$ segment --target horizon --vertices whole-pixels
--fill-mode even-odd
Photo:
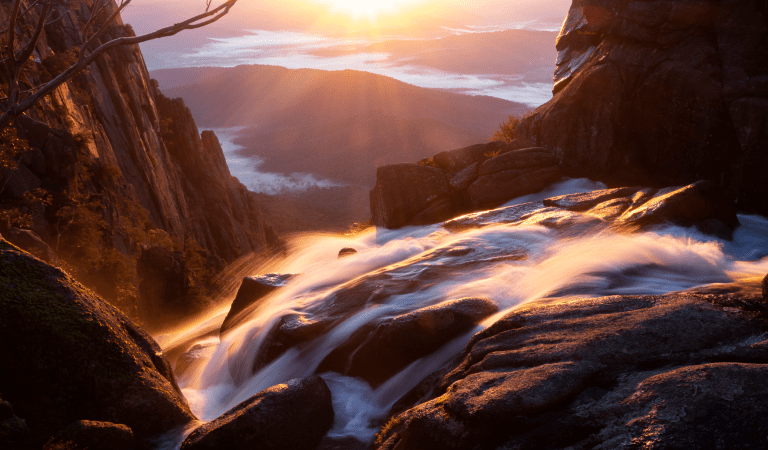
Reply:
[[[269,4],[238,2],[230,13],[214,24],[164,39],[140,44],[148,70],[190,67],[230,67],[253,64],[278,66],[290,69],[357,70],[386,76],[420,87],[442,89],[472,95],[485,95],[525,104],[533,108],[550,100],[555,60],[555,39],[570,6],[570,0],[552,0],[547,2],[519,1],[514,4],[490,0],[464,5],[455,0],[425,0],[406,5],[396,0],[378,3],[381,7],[367,14],[364,10],[349,11],[349,3],[320,0],[304,0],[297,2],[278,1]],[[132,3],[122,14],[125,23],[131,24],[137,34],[148,32],[188,16],[190,3],[162,0],[148,0],[142,3]],[[512,56],[506,53],[492,54],[500,46],[488,41],[500,41],[511,44],[533,40],[545,42],[552,52],[545,57],[532,55],[505,63]],[[527,35],[513,36],[515,30],[529,33],[533,38]]]

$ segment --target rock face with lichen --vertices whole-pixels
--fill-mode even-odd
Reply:
[[[121,312],[85,288],[59,269],[48,265],[0,239],[0,343],[0,360],[4,361],[0,375],[0,393],[14,406],[15,414],[25,420],[30,427],[32,444],[40,445],[57,431],[78,420],[85,419],[124,424],[131,429],[138,442],[195,419],[176,383],[169,363],[153,339]]]
[[[713,0],[694,1],[574,0],[557,42],[558,55],[553,99],[522,120],[515,131],[519,136],[554,152],[567,175],[603,180],[611,184],[665,185],[686,184],[703,178],[715,181],[737,199],[740,209],[768,214],[768,186],[764,179],[764,169],[768,164],[765,142],[768,136],[768,4],[759,1]]]

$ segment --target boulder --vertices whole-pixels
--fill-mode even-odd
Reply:
[[[760,448],[768,431],[763,419],[767,408],[768,341],[764,339],[765,324],[752,313],[761,301],[752,294],[730,295],[704,291],[675,293],[661,296],[620,296],[572,300],[566,303],[524,305],[473,337],[459,358],[405,395],[411,406],[400,402],[399,411],[380,432],[373,448],[407,450],[495,448],[536,449],[540,448],[603,449],[621,448],[626,443],[649,443],[667,448]]]
[[[716,184],[708,181],[700,181],[693,184],[668,192],[663,191],[647,201],[621,215],[616,221],[621,224],[640,226],[656,225],[666,222],[689,226],[705,220],[716,219],[733,230],[738,224],[735,202],[728,198]]]
[[[335,371],[341,374],[364,379],[375,388],[417,359],[430,354],[454,338],[466,332],[483,319],[498,311],[496,304],[489,299],[475,298],[465,298],[421,309],[399,316],[370,323],[356,331],[347,341],[332,351],[318,367],[317,372]]]
[[[555,165],[543,168],[529,169],[512,169],[481,176],[469,186],[468,191],[471,202],[475,209],[494,206],[519,196],[537,192],[563,177],[560,171]]]
[[[220,328],[220,335],[237,325],[240,313],[257,303],[267,295],[277,289],[284,286],[296,274],[267,274],[257,276],[244,278],[229,311]]]
[[[25,230],[13,227],[2,235],[11,243],[41,259],[46,262],[51,263],[56,260],[56,253],[42,240],[38,234],[30,230]]]
[[[348,256],[354,255],[354,254],[358,253],[356,249],[348,247],[344,247],[346,248],[343,248],[339,251],[338,256],[339,259]]]
[[[450,187],[443,172],[439,169],[417,164],[396,164],[377,168],[377,183],[370,195],[373,221],[375,225],[390,228],[399,228],[409,224],[411,219],[417,214],[428,207],[432,203],[449,193]]]
[[[508,144],[502,141],[496,141],[488,143],[478,144],[463,148],[439,153],[431,158],[430,158],[434,165],[436,167],[447,173],[456,173],[474,163],[481,163],[486,160],[495,156],[520,148],[521,143]]]
[[[765,68],[768,59],[763,46],[754,44],[768,39],[768,10],[763,2],[689,2],[605,0],[574,0],[556,43],[558,54],[553,98],[520,121],[514,133],[532,144],[555,150],[566,174],[573,177],[588,177],[614,186],[632,184],[659,186],[684,185],[703,179],[714,180],[739,202],[739,208],[768,215],[767,188],[761,169],[768,165],[768,153],[763,150],[768,136],[768,79]]]
[[[329,388],[320,377],[311,377],[291,380],[264,390],[238,405],[220,417],[194,430],[181,445],[182,450],[224,449],[239,450],[261,449],[268,450],[313,450],[318,447],[323,437],[332,425],[334,416]]]
[[[40,187],[42,184],[39,178],[29,169],[23,164],[18,164],[16,168],[3,168],[0,174],[0,179],[2,190],[0,190],[0,196],[10,198],[21,199],[25,193]]]
[[[636,193],[642,189],[638,187],[627,187],[623,188],[600,190],[585,193],[571,194],[551,198],[543,200],[543,205],[549,207],[555,207],[573,211],[585,211],[595,207],[602,203],[619,198],[631,197]]]
[[[557,165],[557,159],[553,152],[543,148],[538,147],[511,151],[489,159],[481,164],[479,170],[479,175],[482,176],[504,171],[516,169],[528,169],[548,167]]]
[[[466,190],[477,178],[479,174],[479,163],[475,162],[468,166],[457,173],[451,178],[450,183],[452,188],[458,191]]]
[[[33,441],[41,445],[57,431],[72,423],[85,417],[93,420],[125,424],[131,428],[139,441],[195,420],[174,379],[171,367],[160,348],[150,336],[114,307],[83,287],[62,271],[30,256],[5,241],[0,241],[0,342],[0,360],[4,361],[0,374],[0,389],[5,399],[13,403],[17,414],[30,423]]]
[[[44,446],[42,450],[58,450],[62,449],[73,450],[131,450],[133,446],[133,434],[130,428],[124,425],[102,422],[82,420],[74,423],[52,437]]]

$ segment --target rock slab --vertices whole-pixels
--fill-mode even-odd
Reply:
[[[181,446],[182,450],[224,449],[239,450],[263,449],[268,450],[313,450],[318,447],[323,437],[330,428],[334,417],[330,390],[324,381],[318,377],[291,380],[264,390],[238,405],[217,419],[198,428],[191,433]]]

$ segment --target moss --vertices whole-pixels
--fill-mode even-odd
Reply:
[[[92,313],[87,312],[83,302],[95,296],[60,270],[49,266],[16,249],[6,242],[0,241],[0,333],[25,328],[30,331],[34,330],[35,336],[47,341],[59,343],[58,348],[81,349],[92,344],[94,335],[105,337],[110,334],[103,327],[109,327],[108,323],[98,321]],[[98,354],[99,364],[108,369],[107,372],[118,379],[130,378],[137,369],[120,352],[120,346],[112,340],[114,345],[102,346]]]

